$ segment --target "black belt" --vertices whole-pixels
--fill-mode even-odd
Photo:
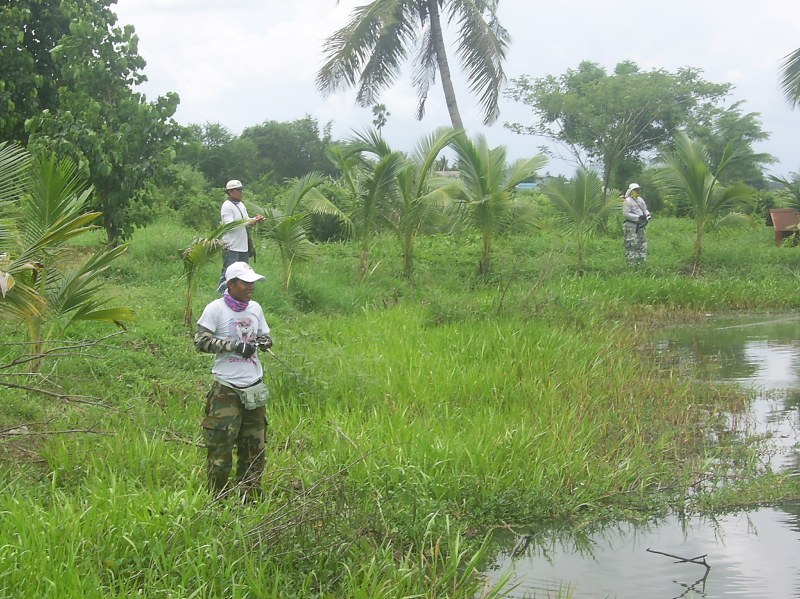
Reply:
[[[263,379],[258,379],[257,381],[250,385],[243,387],[238,386],[228,383],[224,383],[224,385],[234,389],[241,390],[247,389],[261,383]]]

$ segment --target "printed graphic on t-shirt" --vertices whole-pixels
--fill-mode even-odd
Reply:
[[[234,318],[232,322],[236,338],[240,341],[247,343],[253,343],[257,336],[257,322],[253,319],[244,317],[246,318]],[[232,355],[229,360],[231,362],[254,362],[254,357],[246,358],[240,356]]]
[[[241,341],[248,343],[255,339],[257,335],[257,324],[252,318],[244,318],[242,319],[234,319],[234,325],[236,332],[237,338]]]

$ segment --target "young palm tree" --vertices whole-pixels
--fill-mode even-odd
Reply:
[[[282,283],[284,292],[289,290],[292,274],[292,267],[295,262],[308,261],[312,256],[316,245],[308,238],[312,223],[312,214],[326,214],[335,216],[343,222],[347,229],[350,225],[348,217],[334,204],[320,193],[318,186],[325,181],[325,176],[319,173],[313,172],[295,180],[296,181],[280,207],[268,207],[262,210],[266,218],[257,230],[258,234],[275,242],[279,249],[282,267]]]
[[[453,142],[458,158],[458,169],[460,173],[460,202],[468,219],[482,234],[482,252],[478,271],[483,274],[489,273],[491,266],[491,247],[494,237],[500,232],[506,229],[512,221],[519,218],[525,210],[526,206],[514,201],[514,190],[519,183],[533,176],[547,163],[546,156],[538,155],[529,159],[518,160],[508,166],[506,162],[507,152],[504,146],[490,148],[484,136],[479,135],[474,142],[461,133]]]
[[[451,180],[443,180],[435,176],[435,165],[440,153],[451,144],[459,132],[452,129],[440,129],[420,140],[412,155],[405,160],[396,175],[397,193],[389,196],[389,202],[383,212],[382,216],[399,240],[403,254],[403,268],[406,276],[411,276],[413,269],[413,254],[414,244],[421,227],[436,213],[442,214],[444,207],[452,203],[452,197],[456,192],[457,185]],[[356,135],[355,141],[362,144],[362,150],[378,157],[392,153],[387,145],[374,132]]]
[[[719,177],[726,167],[737,159],[737,151],[729,144],[724,150],[719,164],[715,169],[711,166],[708,151],[701,143],[691,139],[682,133],[676,139],[674,152],[664,153],[661,158],[662,166],[655,171],[655,180],[666,196],[684,206],[695,222],[695,237],[692,273],[698,272],[702,250],[702,240],[705,232],[755,224],[747,212],[755,201],[754,190],[745,184],[737,184],[726,187],[719,182]]]
[[[377,133],[364,134],[371,137],[373,146],[379,158],[375,161],[369,161],[361,155],[366,146],[356,141],[345,148],[334,146],[329,151],[329,155],[342,173],[342,182],[349,192],[352,199],[352,208],[348,217],[352,225],[359,249],[359,276],[362,282],[367,273],[369,258],[369,242],[376,227],[382,206],[397,196],[397,174],[405,162],[405,158],[400,152],[392,152]]]
[[[417,118],[422,119],[431,84],[440,76],[453,128],[463,129],[463,123],[458,109],[442,32],[442,18],[459,24],[458,53],[472,92],[478,95],[484,114],[484,124],[491,124],[498,117],[498,98],[505,79],[502,63],[510,40],[508,33],[497,21],[496,11],[499,0],[375,0],[355,9],[350,22],[327,39],[323,49],[325,61],[317,76],[317,86],[326,95],[343,88],[358,87],[356,101],[363,108],[377,103],[381,91],[393,83],[409,53],[415,53],[413,82],[418,94]]]
[[[767,176],[770,180],[781,185],[782,189],[780,190],[782,198],[781,206],[800,210],[800,173],[790,173],[792,179],[773,175]]]
[[[611,190],[606,198],[602,180],[596,172],[578,168],[575,177],[567,183],[555,181],[544,188],[544,192],[548,197],[554,209],[557,222],[564,231],[575,236],[577,247],[577,270],[581,272],[586,240],[603,226],[612,212],[620,207],[619,194]]]
[[[800,102],[800,47],[798,49],[786,56],[785,61],[782,66],[780,84],[784,95],[793,108]]]
[[[85,211],[92,191],[79,176],[74,163],[49,156],[35,158],[31,163],[26,187],[14,204],[12,226],[0,240],[0,252],[3,256],[4,273],[13,277],[15,284],[7,290],[0,303],[0,317],[23,321],[27,326],[33,355],[41,355],[47,340],[58,332],[62,332],[78,319],[111,322],[120,325],[133,317],[129,307],[106,307],[111,299],[101,276],[126,249],[125,245],[102,248],[86,259],[75,255],[75,248],[67,245],[67,241],[96,228],[92,223],[101,213]]]
[[[240,219],[227,224],[221,225],[211,232],[208,236],[196,238],[181,253],[184,270],[184,274],[187,284],[184,308],[184,324],[190,327],[193,323],[193,311],[192,302],[197,289],[200,273],[202,269],[221,253],[224,246],[222,238],[228,232],[243,225],[247,221]]]

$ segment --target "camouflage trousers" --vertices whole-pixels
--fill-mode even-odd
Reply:
[[[230,488],[229,479],[232,468],[234,448],[237,454],[236,481],[243,493],[248,496],[254,496],[260,493],[260,484],[265,462],[266,418],[266,407],[249,410],[245,410],[238,391],[215,381],[206,398],[205,417],[202,423],[204,439],[207,450],[207,472],[209,488],[214,494],[225,494]]]
[[[640,227],[635,223],[625,222],[623,226],[624,243],[626,254],[626,258],[628,266],[635,266],[644,263],[647,257],[647,243],[645,231],[645,227]]]

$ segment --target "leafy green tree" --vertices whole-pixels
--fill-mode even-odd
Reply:
[[[706,231],[753,225],[753,220],[748,214],[755,201],[754,189],[741,183],[726,186],[721,183],[720,176],[728,166],[736,163],[737,151],[731,144],[725,148],[718,164],[712,165],[709,153],[703,144],[681,133],[677,135],[674,151],[664,153],[661,157],[661,165],[654,173],[655,180],[666,196],[681,205],[695,221],[695,236],[692,272],[697,274],[700,264],[703,236]]]
[[[479,273],[485,274],[491,270],[491,248],[494,238],[515,220],[519,220],[531,206],[515,201],[514,190],[518,184],[534,176],[547,162],[546,156],[541,155],[507,164],[507,149],[503,146],[490,148],[484,136],[479,135],[474,142],[462,133],[452,142],[458,157],[457,167],[460,173],[460,182],[459,201],[467,218],[480,231],[482,238],[482,251],[479,266]]]
[[[451,129],[441,129],[421,139],[411,156],[407,158],[396,174],[397,193],[388,195],[388,201],[382,212],[382,217],[392,230],[400,243],[403,254],[403,268],[406,276],[411,276],[413,269],[413,255],[414,243],[421,228],[433,214],[442,212],[445,207],[451,204],[456,185],[452,180],[443,180],[435,176],[435,164],[440,153],[453,142],[459,131]],[[374,133],[368,133],[357,136],[357,141],[362,144],[362,151],[372,154],[379,158],[384,154],[392,152],[379,136]]]
[[[595,171],[578,169],[574,178],[567,182],[556,179],[544,187],[543,191],[549,199],[553,207],[556,221],[563,231],[575,237],[577,248],[577,270],[582,271],[586,241],[596,232],[602,228],[610,215],[620,207],[619,193],[613,192],[606,197],[601,179]]]
[[[727,108],[711,107],[700,115],[697,122],[686,127],[689,136],[705,145],[708,151],[711,164],[719,164],[727,145],[738,148],[734,161],[728,164],[720,179],[722,183],[744,182],[757,188],[763,188],[766,184],[763,171],[765,166],[773,163],[777,160],[769,154],[755,152],[752,144],[769,139],[769,134],[763,131],[759,118],[760,114],[754,112],[743,114],[741,107],[744,101],[740,101]]]
[[[144,62],[137,52],[138,40],[131,26],[116,27],[116,16],[109,8],[113,0],[63,0],[58,3],[58,19],[66,19],[67,26],[60,36],[54,35],[49,39],[56,44],[48,49],[53,62],[57,92],[54,106],[27,118],[26,128],[32,148],[53,151],[60,156],[72,156],[94,187],[93,206],[100,210],[109,243],[113,245],[130,235],[134,227],[149,221],[155,183],[174,158],[173,144],[180,130],[172,118],[178,103],[178,95],[170,93],[149,103],[143,95],[133,92],[133,87],[147,80],[142,72]]]
[[[800,102],[800,47],[785,57],[785,60],[781,68],[780,77],[780,83],[784,96],[793,108]]]
[[[317,121],[312,116],[288,122],[268,121],[244,130],[240,138],[240,142],[248,142],[254,144],[257,172],[254,179],[268,173],[278,185],[289,179],[301,177],[313,171],[331,175],[335,172],[326,152],[331,143],[331,124],[326,125],[321,132]]]
[[[463,129],[463,122],[458,108],[442,31],[442,17],[453,23],[458,23],[457,51],[472,92],[478,95],[486,124],[494,123],[499,113],[498,98],[505,79],[502,63],[510,40],[508,33],[498,22],[496,12],[499,0],[374,0],[368,4],[356,8],[349,23],[329,37],[323,47],[325,62],[317,75],[317,86],[325,95],[344,88],[357,87],[356,102],[363,107],[369,107],[377,102],[382,91],[394,82],[410,52],[414,51],[414,68],[413,83],[418,93],[417,119],[422,119],[430,88],[439,74],[452,124],[455,129]]]
[[[177,151],[176,158],[180,161],[185,162],[203,173],[213,188],[224,189],[225,182],[234,178],[247,182],[248,187],[264,173],[258,155],[258,149],[252,140],[239,138],[226,127],[218,123],[208,122],[202,125],[190,124],[181,135],[181,144]]]
[[[86,187],[75,164],[68,160],[57,160],[50,155],[34,159],[30,164],[29,175],[16,190],[20,197],[14,202],[5,201],[2,206],[4,222],[11,224],[0,237],[1,277],[5,282],[3,296],[0,302],[0,317],[25,322],[34,356],[41,355],[48,339],[66,330],[74,321],[85,320],[112,322],[120,325],[133,317],[128,307],[108,307],[111,297],[101,276],[126,249],[124,245],[99,249],[87,258],[75,257],[75,248],[66,242],[93,229],[92,223],[100,214],[86,210],[93,189]],[[0,168],[0,188],[6,189],[14,169],[26,166],[22,161],[10,169]],[[0,164],[6,166],[18,159],[7,145],[0,148]]]
[[[341,170],[341,183],[350,194],[350,204],[348,214],[359,249],[359,276],[362,281],[368,273],[370,241],[374,231],[377,227],[382,206],[390,202],[398,194],[396,177],[405,160],[403,154],[391,150],[378,133],[371,133],[372,143],[376,154],[380,157],[375,161],[367,160],[362,154],[365,148],[357,139],[346,146],[332,146],[328,152],[334,164]]]
[[[50,51],[58,45],[60,38],[69,31],[69,21],[61,12],[59,3],[40,0],[3,1],[0,11],[0,62],[3,66],[0,76],[0,139],[13,141],[23,146],[27,144],[28,136],[24,128],[25,120],[46,110],[54,110],[57,106],[57,91],[60,75]]]
[[[312,172],[294,181],[288,193],[280,206],[262,208],[265,219],[256,230],[258,235],[274,242],[279,250],[282,268],[282,280],[284,293],[289,290],[294,263],[307,261],[312,257],[316,246],[311,240],[312,214],[332,215],[349,227],[349,218],[319,191],[319,187],[327,178],[320,173]]]
[[[604,188],[621,187],[627,183],[623,167],[640,160],[642,156],[669,141],[681,127],[692,121],[701,109],[725,96],[731,87],[726,84],[714,84],[704,81],[697,69],[683,68],[673,74],[663,70],[641,71],[634,62],[618,63],[612,76],[596,63],[585,61],[558,77],[550,75],[532,81],[526,76],[515,79],[507,94],[511,98],[530,107],[535,120],[533,124],[507,123],[507,127],[518,133],[542,136],[566,147],[581,167],[588,168],[595,163],[602,166]]]

